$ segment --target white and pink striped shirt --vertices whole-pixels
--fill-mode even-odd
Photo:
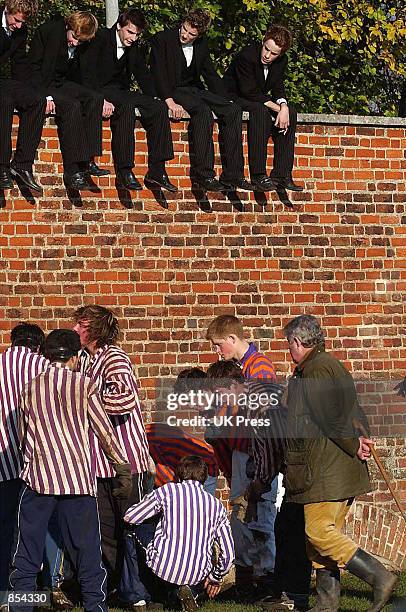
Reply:
[[[82,351],[79,363],[80,371],[90,377],[98,387],[103,403],[106,412],[109,416],[119,442],[126,453],[133,473],[142,473],[148,469],[148,459],[149,453],[147,439],[139,401],[137,384],[130,359],[122,349],[113,345],[105,345],[98,350],[92,358],[86,351]],[[97,438],[90,433],[90,442],[93,450],[97,476],[103,478],[114,476],[114,472],[98,442]]]
[[[96,480],[92,464],[89,437],[90,432],[97,437],[111,463],[126,463],[127,459],[117,440],[109,419],[105,412],[96,386],[90,379],[60,363],[53,363],[26,387],[21,398],[19,412],[19,430],[23,459],[23,466],[20,477],[29,487],[38,493],[52,495],[89,495],[96,496]]]
[[[194,585],[209,577],[215,581],[220,581],[228,572],[234,558],[234,547],[230,524],[224,507],[219,500],[204,491],[202,484],[194,480],[187,480],[180,483],[168,483],[150,493],[140,502],[127,510],[123,520],[133,524],[138,524],[155,515],[162,514],[156,529],[154,537],[146,549],[146,562],[155,574],[164,580],[177,585]],[[220,551],[216,565],[213,565],[213,546],[215,542],[219,545]]]
[[[18,428],[17,422],[18,416],[18,406],[23,389],[32,379],[45,370],[49,362],[43,357],[26,347],[20,346],[14,346],[0,354],[0,482],[18,478],[21,468],[21,456],[19,447]]]

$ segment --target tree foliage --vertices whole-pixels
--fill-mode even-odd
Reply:
[[[306,0],[226,0],[210,1],[196,0],[193,6],[199,6],[209,11],[213,22],[209,34],[213,58],[220,72],[224,71],[234,53],[244,46],[261,38],[270,23],[283,23],[294,33],[294,44],[289,53],[289,74],[287,80],[289,98],[301,112],[356,114],[396,114],[400,87],[406,73],[405,61],[406,39],[406,12],[404,0]],[[192,7],[188,0],[141,0],[137,2],[120,2],[120,9],[136,4],[147,14],[150,34],[167,27],[172,26]],[[67,14],[76,9],[92,10],[103,25],[105,3],[101,0],[41,0],[38,22],[42,22],[53,13]]]

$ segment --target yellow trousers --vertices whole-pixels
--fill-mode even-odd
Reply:
[[[352,500],[345,500],[341,501],[331,501],[305,504],[304,509],[306,540],[308,557],[312,561],[315,568],[320,569],[326,568],[333,569],[337,567],[343,568],[357,551],[358,547],[351,539],[342,533],[345,518],[350,508]]]

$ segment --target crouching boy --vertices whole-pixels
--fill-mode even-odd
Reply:
[[[196,598],[205,591],[211,599],[219,593],[222,580],[230,569],[234,556],[234,550],[231,530],[226,511],[220,501],[204,491],[203,484],[207,477],[207,466],[201,458],[190,455],[182,458],[175,471],[176,482],[166,484],[146,496],[143,501],[129,508],[124,517],[125,521],[136,525],[155,515],[161,514],[153,538],[148,542],[140,542],[145,549],[147,566],[162,580],[177,586],[177,594],[182,604],[182,609],[187,611],[197,609]],[[218,544],[219,552],[216,562],[213,562],[214,552],[214,544]]]

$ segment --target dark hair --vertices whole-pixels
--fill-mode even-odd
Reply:
[[[263,39],[263,43],[271,39],[275,42],[276,45],[281,48],[281,52],[282,54],[288,50],[291,47],[293,38],[291,32],[285,27],[279,24],[275,24],[268,27]]]
[[[44,356],[52,362],[56,361],[67,362],[72,357],[78,354],[81,348],[80,338],[76,331],[68,329],[57,329],[50,332],[45,341]]]
[[[197,390],[205,386],[203,382],[207,376],[205,372],[200,368],[196,367],[192,367],[183,370],[179,373],[175,382],[173,390],[177,394],[190,392],[192,390]]]
[[[38,325],[25,322],[21,322],[11,330],[11,342],[12,346],[24,346],[34,351],[44,352],[43,351],[45,339],[45,335],[42,329]]]
[[[189,11],[182,19],[182,23],[188,22],[192,27],[198,30],[199,35],[203,34],[207,31],[209,27],[211,22],[211,18],[207,12],[200,8],[196,8]]]
[[[241,367],[235,362],[231,360],[220,360],[215,362],[210,365],[207,371],[207,378],[230,378],[235,381],[242,382],[245,380]]]
[[[206,463],[199,456],[193,455],[189,455],[183,457],[179,462],[175,470],[175,482],[181,482],[185,480],[196,480],[202,484],[206,481],[208,474],[208,468]]]
[[[244,383],[245,379],[242,370],[238,364],[231,360],[220,360],[209,365],[207,372],[208,385],[213,389],[219,385],[216,381],[221,380],[224,387],[229,388],[234,383]]]
[[[96,347],[99,348],[107,344],[108,345],[114,344],[118,338],[119,332],[119,327],[118,320],[110,310],[102,306],[96,305],[87,305],[76,310],[73,316],[74,320],[78,323],[85,320],[88,324],[88,343],[96,341]]]
[[[144,13],[140,9],[132,7],[127,9],[120,14],[118,18],[118,23],[120,27],[124,27],[130,23],[135,26],[136,26],[142,30],[146,30],[148,25]]]

